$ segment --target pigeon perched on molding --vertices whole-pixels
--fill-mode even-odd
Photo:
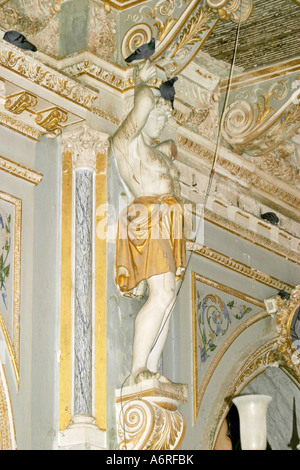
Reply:
[[[178,79],[178,77],[173,77],[173,78],[164,82],[160,85],[160,91],[162,98],[166,100],[171,102],[172,108],[173,109],[174,109],[174,105],[175,91],[174,84]]]
[[[150,42],[142,45],[138,48],[130,55],[124,60],[128,63],[130,63],[134,61],[146,59],[150,57],[154,54],[155,50],[155,38],[152,38]]]
[[[24,35],[23,35],[17,31],[12,30],[6,32],[3,37],[4,40],[14,45],[15,46],[20,48],[24,50],[36,52],[37,50],[36,46],[29,42]]]
[[[279,219],[277,215],[275,213],[271,212],[268,212],[260,215],[261,218],[269,222],[274,225],[278,225],[279,221]]]
[[[283,289],[281,290],[276,294],[281,297],[282,300],[289,300],[290,298],[290,294],[284,290]]]

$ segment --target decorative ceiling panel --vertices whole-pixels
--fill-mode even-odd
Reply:
[[[240,28],[238,48],[235,62],[236,66],[242,67],[246,70],[252,69],[258,66],[271,64],[285,60],[299,55],[300,51],[300,3],[289,0],[254,0],[254,6],[252,15]],[[214,31],[201,49],[215,59],[231,63],[232,59],[237,25],[231,22],[219,22]]]

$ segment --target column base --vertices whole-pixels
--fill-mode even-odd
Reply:
[[[116,390],[116,411],[118,442],[118,450],[175,450],[179,448],[185,434],[186,425],[184,417],[177,409],[178,406],[187,402],[187,385],[183,384],[162,383],[155,379],[149,379],[135,385]]]
[[[58,444],[58,449],[63,450],[106,450],[106,432],[100,430],[96,424],[94,419],[92,416],[82,415],[74,415],[71,423],[64,431],[59,431]]]

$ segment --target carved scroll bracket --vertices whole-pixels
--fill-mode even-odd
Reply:
[[[174,0],[162,0],[155,3],[155,7],[150,9],[144,18],[141,14],[140,22],[128,28],[121,45],[121,51],[123,59],[142,44],[149,41],[152,36],[156,37],[156,49],[152,59],[165,70],[167,75],[171,76],[180,73],[189,63],[201,48],[220,20],[228,20],[246,22],[251,15],[253,8],[253,0],[207,0],[203,2],[197,0],[181,3],[181,7],[177,7]]]
[[[126,387],[121,390],[116,390],[116,408],[118,443],[119,450],[175,450],[179,448],[185,433],[186,426],[184,417],[177,409],[179,405],[187,402],[187,385],[181,384],[173,384],[161,383],[157,380],[151,379],[130,387]]]
[[[224,139],[238,153],[246,152],[255,157],[265,154],[275,149],[281,144],[290,138],[296,133],[300,126],[300,103],[299,105],[300,92],[299,88],[293,91],[293,83],[290,91],[287,82],[280,81],[271,87],[266,95],[261,95],[255,107],[250,100],[241,98],[234,101],[229,105],[224,116],[221,132]],[[275,109],[275,102],[284,99],[286,99],[281,106]]]

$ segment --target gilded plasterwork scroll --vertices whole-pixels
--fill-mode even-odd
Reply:
[[[300,88],[293,85],[297,82],[296,77],[279,81],[270,85],[268,90],[264,90],[260,88],[251,91],[247,91],[235,96],[225,113],[221,131],[224,139],[238,153],[246,152],[255,157],[267,154],[276,149],[283,143],[292,137],[298,130],[300,126]]]
[[[128,23],[128,28],[122,42],[121,49],[123,58],[142,44],[149,41],[152,37],[156,37],[156,50],[153,58],[160,66],[164,68],[167,74],[174,75],[179,73],[193,58],[200,49],[211,33],[218,22],[230,20],[237,22],[245,22],[251,16],[253,8],[253,0],[207,0],[203,2],[196,0],[181,2],[180,6],[176,5],[174,0],[161,0],[152,6],[141,7],[135,17],[139,19]],[[131,18],[129,14],[126,18]]]
[[[297,285],[291,294],[289,300],[283,300],[277,296],[279,306],[276,318],[276,322],[278,334],[277,347],[278,352],[284,360],[287,367],[295,378],[300,382],[300,285]]]

